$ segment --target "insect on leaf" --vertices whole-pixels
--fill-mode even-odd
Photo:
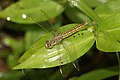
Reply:
[[[32,47],[27,51],[25,53],[20,59],[19,62],[22,62],[13,68],[13,69],[17,69],[34,68],[46,68],[58,66],[66,64],[72,62],[77,59],[83,55],[90,49],[93,44],[95,40],[94,41],[94,36],[93,32],[91,32],[87,30],[80,30],[80,31],[71,36],[70,36],[62,41],[65,41],[63,42],[67,44],[66,49],[62,44],[58,44],[56,45],[51,49],[47,49],[45,46],[45,44],[46,40],[50,39],[54,36],[50,34],[52,33],[51,32],[42,36],[42,38],[40,39],[32,45]],[[75,26],[77,25],[75,24],[68,24],[70,25],[66,25],[63,27],[62,27],[58,29],[64,31],[64,32],[70,28],[74,27]],[[67,51],[67,49],[70,49],[71,52]],[[71,47],[72,46],[73,43],[75,48]],[[74,56],[75,53],[78,56]],[[73,56],[69,56],[68,54],[72,55]],[[71,43],[72,40],[72,44]]]

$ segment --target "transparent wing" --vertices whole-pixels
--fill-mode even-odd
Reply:
[[[62,44],[63,44],[64,47],[68,53],[65,54],[68,55],[69,58],[70,60],[74,60],[72,63],[73,65],[76,68],[76,70],[78,70],[79,71],[79,64],[77,60],[76,61],[74,59],[77,58],[76,49],[73,43],[72,43],[72,41],[67,41],[67,40],[64,40]],[[70,47],[68,48],[68,46]],[[72,49],[74,49],[72,50]],[[69,48],[70,48],[70,49]]]

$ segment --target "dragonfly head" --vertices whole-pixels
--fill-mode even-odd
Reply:
[[[51,41],[46,41],[45,46],[47,49],[52,49],[53,48],[53,44],[52,46]]]

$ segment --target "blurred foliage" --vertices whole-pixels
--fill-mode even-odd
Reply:
[[[18,0],[0,0],[0,57],[0,80],[69,80],[67,79],[74,80],[98,80],[102,79],[107,80],[116,80],[120,79],[119,74],[120,76],[120,60],[119,62],[120,42],[120,0],[58,0]],[[64,40],[63,43],[69,43],[68,45],[61,44],[56,45],[54,48],[49,50],[50,52],[44,47],[45,41],[50,39],[54,36],[53,33],[58,34],[55,32],[64,32],[68,30],[76,25],[85,22],[89,23],[83,29],[71,36]],[[60,55],[64,55],[56,60],[50,62],[49,60],[53,60]],[[12,70],[15,69],[21,69],[19,70]],[[65,47],[59,47],[62,45]],[[45,55],[49,53],[51,55]],[[76,70],[81,69],[78,71]],[[58,50],[61,49],[61,51]],[[20,62],[20,64],[17,63]]]

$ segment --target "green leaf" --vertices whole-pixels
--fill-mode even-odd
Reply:
[[[72,62],[80,57],[86,53],[92,46],[94,42],[94,36],[93,32],[89,32],[91,31],[84,29],[69,37],[63,40],[64,45],[60,44],[58,44],[51,49],[46,49],[45,44],[46,40],[48,40],[52,38],[53,37],[52,32],[51,32],[47,34],[42,36],[38,41],[34,43],[32,47],[27,51],[25,53],[20,59],[20,60],[18,61],[22,63],[18,65],[13,68],[13,69],[17,69],[32,68],[46,68],[58,66],[66,64]],[[68,30],[77,24],[69,24],[71,25],[67,25],[58,29],[58,30],[62,32],[62,31],[64,32]]]
[[[114,67],[105,68],[94,70],[90,72],[84,74],[79,77],[72,78],[69,80],[102,80],[110,77],[115,76],[119,74],[118,70],[118,66],[114,66]]]
[[[120,0],[114,0],[110,1],[100,6],[99,6],[94,10],[97,15],[102,19],[104,19],[119,11],[120,11],[120,6],[119,6],[120,4]]]
[[[97,23],[99,23],[97,24],[101,23],[101,20],[90,7],[82,0],[69,0],[69,2],[83,12],[91,18]]]
[[[114,36],[115,39],[119,41],[120,41],[120,13],[116,13],[114,14],[110,17],[105,20],[98,26],[97,30],[98,34],[101,30],[103,31],[107,31],[110,35]]]
[[[7,8],[4,10],[0,12],[0,18],[7,19],[13,22],[20,23],[32,23],[39,22],[43,22],[47,20],[49,19],[45,17],[45,13],[49,13],[48,14],[51,18],[55,17],[59,15],[63,12],[64,8],[59,4],[53,1],[49,0],[33,0],[35,1],[31,0],[22,0],[18,2],[11,5]],[[36,21],[33,21],[34,19]],[[31,20],[32,18],[33,20]],[[43,11],[45,12],[42,12]]]
[[[111,35],[107,32],[103,31],[101,31],[98,35],[97,33],[96,42],[97,48],[102,51],[107,52],[119,52],[120,50],[120,43]]]
[[[120,13],[117,13],[115,14],[110,17],[106,19],[99,25],[97,29],[96,40],[97,48],[102,51],[109,52],[119,52],[120,50]]]

